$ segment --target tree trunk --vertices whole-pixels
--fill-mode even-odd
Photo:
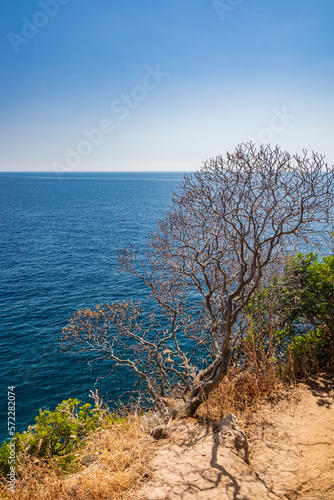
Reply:
[[[201,404],[207,399],[209,394],[220,384],[225,377],[227,373],[229,362],[229,349],[227,348],[222,356],[219,364],[217,368],[213,373],[208,379],[204,379],[200,384],[193,388],[191,392],[196,394],[196,396],[191,397],[189,402],[185,406],[176,416],[176,418],[180,418],[193,417],[195,413]]]

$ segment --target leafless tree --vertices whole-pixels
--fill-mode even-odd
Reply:
[[[258,151],[252,143],[239,145],[233,154],[208,160],[197,173],[185,176],[182,187],[174,196],[172,205],[152,233],[144,252],[144,258],[132,247],[119,252],[122,269],[138,277],[149,290],[151,299],[156,303],[158,312],[147,315],[139,304],[126,303],[101,306],[95,311],[78,311],[64,330],[64,344],[66,349],[91,353],[92,359],[111,359],[113,369],[120,365],[131,369],[138,380],[144,382],[148,392],[158,406],[169,405],[170,394],[181,402],[173,411],[180,416],[192,416],[209,394],[226,376],[236,342],[240,336],[240,317],[255,293],[266,280],[267,272],[288,253],[302,247],[308,242],[315,242],[331,219],[334,205],[334,172],[318,154],[289,155],[278,147],[262,146]]]

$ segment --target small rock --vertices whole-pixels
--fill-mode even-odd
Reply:
[[[88,455],[82,459],[82,464],[87,467],[96,462],[97,460],[96,456]]]
[[[168,430],[167,425],[159,425],[152,430],[151,434],[154,439],[165,439],[169,437],[169,433]]]

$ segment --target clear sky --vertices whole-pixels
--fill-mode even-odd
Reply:
[[[0,170],[5,171],[68,171],[197,170],[205,159],[233,150],[240,143],[251,139],[258,143],[277,144],[292,153],[306,149],[325,154],[330,163],[334,162],[333,122],[334,110],[334,0],[150,0],[2,0],[0,22],[2,72],[0,93],[1,125],[1,151]]]

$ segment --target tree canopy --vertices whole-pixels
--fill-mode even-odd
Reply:
[[[140,382],[144,381],[147,391],[158,407],[167,405],[170,394],[181,401],[174,413],[181,415],[193,415],[199,406],[226,375],[233,351],[242,340],[240,322],[243,312],[261,286],[267,283],[274,267],[281,264],[288,254],[304,247],[306,243],[323,237],[333,215],[334,193],[334,171],[325,162],[323,157],[314,153],[309,157],[305,151],[302,157],[284,152],[278,147],[262,146],[258,151],[252,143],[240,145],[232,154],[208,160],[197,173],[185,176],[181,189],[174,195],[170,209],[157,224],[147,243],[143,257],[132,247],[122,250],[119,255],[122,269],[135,275],[147,288],[158,310],[147,315],[139,304],[127,303],[100,306],[96,311],[86,310],[77,312],[64,330],[64,346],[76,352],[90,352],[93,359],[109,359],[113,370],[121,365],[129,367]]]

